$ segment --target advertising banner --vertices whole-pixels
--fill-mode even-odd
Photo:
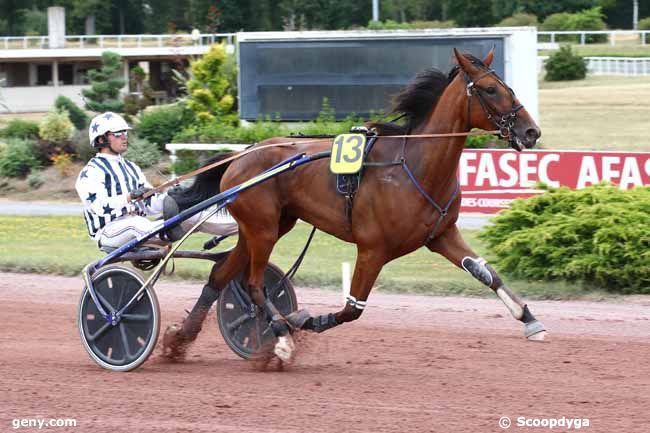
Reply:
[[[540,182],[553,187],[566,186],[575,189],[580,189],[600,182],[607,181],[617,184],[623,189],[639,186],[650,186],[650,153],[632,152],[568,151],[526,150],[522,152],[511,150],[481,149],[466,149],[460,159],[458,176],[462,191],[462,199],[461,212],[494,213],[508,207],[514,198],[527,197],[544,192],[535,188],[535,183]]]

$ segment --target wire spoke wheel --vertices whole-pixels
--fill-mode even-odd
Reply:
[[[160,329],[160,308],[154,291],[150,288],[144,291],[130,308],[122,316],[116,326],[106,321],[97,308],[86,286],[82,293],[78,309],[78,327],[83,345],[91,358],[101,367],[115,371],[128,371],[136,368],[146,361],[154,349]],[[93,277],[93,283],[103,308],[109,313],[121,309],[137,292],[144,282],[144,278],[140,272],[123,266],[112,265],[97,271]]]
[[[246,289],[246,284],[241,275],[231,281],[221,293],[217,305],[217,320],[220,331],[227,345],[239,356],[246,359],[257,359],[265,357],[271,352],[276,339],[270,327],[269,318],[266,312],[256,306],[250,298]],[[269,262],[264,275],[264,283],[267,297],[271,300],[281,314],[285,316],[296,310],[298,306],[294,289],[289,279],[279,284],[285,274],[276,266]]]

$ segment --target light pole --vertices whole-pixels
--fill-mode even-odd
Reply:
[[[633,0],[633,29],[636,30],[638,29],[638,0]]]
[[[379,0],[372,0],[372,20],[375,21],[379,21]]]

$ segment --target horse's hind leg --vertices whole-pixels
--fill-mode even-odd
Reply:
[[[237,244],[222,263],[216,263],[213,267],[208,282],[204,287],[192,310],[183,322],[182,326],[172,325],[166,330],[163,340],[163,355],[172,359],[177,359],[182,357],[191,343],[195,340],[202,328],[203,323],[211,307],[218,298],[220,292],[226,284],[244,270],[248,262],[248,251],[246,239],[240,234]]]
[[[265,311],[270,319],[271,330],[278,339],[274,349],[275,354],[281,359],[286,361],[291,359],[294,348],[294,344],[290,332],[289,324],[272,302],[271,300],[267,298],[264,289],[264,275],[270,256],[279,234],[285,234],[286,230],[273,230],[266,226],[264,230],[256,230],[254,235],[251,234],[249,243],[250,265],[250,273],[248,281],[249,291],[252,299],[257,306]]]
[[[546,332],[544,325],[533,316],[528,307],[520,298],[509,289],[505,285],[495,270],[473,251],[465,242],[456,224],[426,245],[429,249],[442,255],[459,267],[466,271],[493,290],[506,306],[514,317],[524,323],[525,329],[525,336],[530,340],[543,340]]]

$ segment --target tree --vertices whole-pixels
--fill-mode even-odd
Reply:
[[[492,12],[492,4],[491,0],[445,0],[447,4],[447,19],[452,19],[459,25],[465,27],[485,27],[494,24],[496,20]]]
[[[231,83],[227,75],[228,61],[224,46],[220,44],[212,46],[206,54],[191,64],[192,78],[186,83],[189,92],[188,107],[195,113],[197,120],[203,122],[212,121],[216,119],[228,120],[227,115],[231,114],[235,107],[235,98],[232,93]]]
[[[541,21],[549,15],[557,13],[567,13],[578,12],[583,10],[592,8],[599,5],[602,0],[520,0],[523,12],[531,13],[537,16],[540,21]]]
[[[100,112],[108,111],[123,112],[123,103],[120,99],[120,90],[125,86],[125,80],[119,78],[122,64],[120,54],[108,51],[102,52],[102,68],[99,70],[90,70],[88,74],[91,84],[91,89],[82,89],[82,93],[86,100],[86,108],[91,111]]]

